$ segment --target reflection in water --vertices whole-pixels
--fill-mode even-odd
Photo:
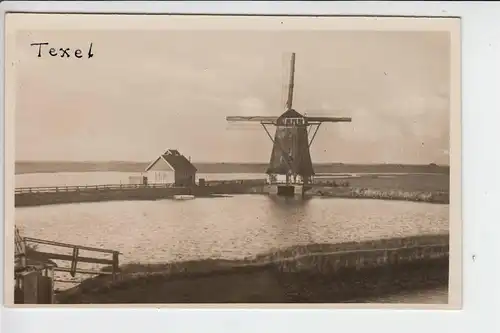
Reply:
[[[282,243],[286,244],[290,244],[294,241],[289,236],[295,235],[299,235],[304,243],[313,243],[314,241],[307,227],[304,227],[302,222],[308,218],[310,198],[305,198],[303,199],[291,197],[279,197],[269,196],[267,202],[268,204],[270,228],[274,228],[277,230],[276,239],[278,246]]]

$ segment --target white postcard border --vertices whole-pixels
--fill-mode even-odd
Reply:
[[[500,22],[496,19],[500,13],[500,6],[495,4],[453,3],[378,3],[335,2],[325,3],[303,2],[275,3],[269,2],[237,3],[225,2],[157,3],[135,2],[113,3],[47,2],[15,2],[2,4],[2,11],[73,12],[138,12],[209,13],[300,14],[446,16],[459,16],[463,17],[462,40],[462,88],[462,129],[464,158],[462,162],[463,220],[464,285],[463,290],[463,311],[408,310],[306,310],[256,310],[250,311],[210,309],[199,310],[151,309],[28,309],[3,308],[1,314],[2,327],[7,331],[25,332],[49,330],[53,332],[82,332],[107,330],[129,332],[159,329],[178,332],[217,330],[254,332],[258,330],[273,331],[313,330],[328,329],[333,327],[351,331],[364,331],[378,327],[388,332],[404,330],[411,332],[418,332],[424,329],[444,329],[455,332],[467,332],[479,327],[485,331],[496,331],[494,320],[498,311],[495,292],[498,273],[494,266],[494,250],[498,250],[499,220],[495,214],[500,180],[493,176],[500,168],[498,149],[493,144],[499,142],[495,109],[500,109],[500,104],[495,98],[500,76],[500,67],[496,62],[500,54]],[[57,312],[64,311],[65,316]]]

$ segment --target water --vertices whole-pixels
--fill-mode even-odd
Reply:
[[[78,186],[93,185],[116,184],[129,184],[129,176],[140,176],[142,173],[114,172],[65,172],[63,173],[45,173],[19,174],[15,176],[15,187],[42,187],[65,186]],[[196,179],[203,178],[207,180],[222,180],[245,179],[265,179],[266,175],[260,174],[234,173],[225,174],[209,173],[208,174],[198,173]]]
[[[155,262],[204,258],[240,258],[273,249],[308,243],[331,243],[444,232],[448,230],[448,205],[374,200],[330,199],[315,198],[307,201],[287,201],[282,198],[274,200],[265,195],[240,195],[226,198],[199,198],[187,201],[162,200],[89,203],[16,208],[16,222],[25,236],[84,245],[115,249],[122,252],[121,262]]]

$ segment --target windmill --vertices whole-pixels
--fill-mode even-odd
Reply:
[[[292,53],[290,63],[290,74],[285,112],[278,117],[258,116],[229,116],[225,118],[229,122],[255,122],[260,123],[269,137],[273,144],[269,165],[266,172],[269,178],[269,182],[271,186],[271,193],[279,195],[289,196],[293,196],[297,194],[302,194],[313,181],[314,171],[310,153],[310,148],[322,123],[329,122],[351,122],[351,118],[343,117],[312,117],[303,115],[293,109],[293,102],[295,67],[295,53]],[[276,126],[274,138],[271,134],[267,126]]]

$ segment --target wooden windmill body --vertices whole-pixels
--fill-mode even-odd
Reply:
[[[310,147],[321,124],[325,122],[351,122],[351,118],[341,117],[313,117],[305,116],[293,109],[293,102],[295,67],[295,53],[291,55],[290,68],[290,77],[288,87],[288,93],[285,112],[278,117],[248,116],[230,116],[225,119],[230,122],[256,122],[260,123],[273,143],[269,165],[266,171],[270,187],[270,193],[280,195],[288,196],[303,195],[308,186],[313,183],[314,171],[310,151]],[[277,127],[273,137],[267,127],[269,125]],[[310,133],[313,133],[311,138],[309,140]]]

